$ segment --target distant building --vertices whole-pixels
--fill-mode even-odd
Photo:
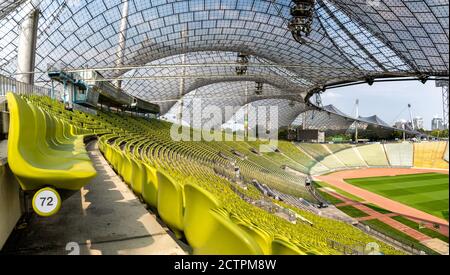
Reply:
[[[444,130],[445,128],[443,123],[443,119],[439,117],[435,117],[432,119],[431,126],[432,124],[431,129],[434,130]]]
[[[404,129],[406,125],[409,122],[405,121],[407,120],[401,119],[397,121],[396,121],[394,125],[394,127],[400,129]]]
[[[418,116],[413,119],[414,127],[416,129],[424,129],[424,121],[422,117],[421,117]]]

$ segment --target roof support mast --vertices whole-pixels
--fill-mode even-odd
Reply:
[[[356,119],[360,118],[359,117],[359,99],[356,99],[355,105],[356,109],[355,114]],[[358,143],[358,129],[359,125],[358,121],[355,121],[355,142]]]
[[[449,81],[447,80],[439,80],[441,81],[436,81],[436,87],[441,87],[442,89],[443,113],[443,123],[445,128],[448,129],[449,127]]]
[[[17,80],[24,83],[32,85],[34,84],[34,74],[31,72],[34,72],[36,53],[36,48],[38,25],[40,10],[36,8],[25,18],[20,28],[18,51],[17,60],[18,58],[17,72],[18,70]]]
[[[186,67],[184,66],[182,68],[182,77],[180,78],[179,87],[179,102],[178,117],[177,117],[179,125],[182,125],[183,117],[183,112],[184,104],[183,97],[185,93],[185,85]],[[183,48],[186,49],[188,32],[187,26],[186,24],[186,29],[182,31],[181,35],[183,42]],[[182,58],[181,63],[182,61],[182,65],[186,65],[186,52],[184,52],[181,57]]]
[[[117,55],[117,59],[116,63],[117,67],[122,67],[124,64],[124,58],[126,46],[127,32],[128,17],[129,9],[129,0],[123,0],[122,14],[120,28],[119,33]],[[117,80],[116,85],[119,89],[121,88],[122,84],[122,80]]]
[[[409,113],[410,117],[410,121],[412,126],[412,129],[415,130],[415,127],[413,117],[411,108],[411,104],[408,104]]]

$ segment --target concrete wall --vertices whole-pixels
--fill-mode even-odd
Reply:
[[[19,192],[19,186],[17,182],[12,173],[7,165],[0,163],[0,251],[19,219],[21,215],[21,210]]]

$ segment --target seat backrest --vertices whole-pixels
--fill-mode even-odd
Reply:
[[[47,127],[46,128],[46,139],[48,140],[53,140],[56,134],[56,127],[55,122],[53,117],[45,111],[43,111]]]
[[[10,124],[8,146],[9,157],[16,155],[19,158],[29,159],[35,151],[36,148],[34,139],[36,130],[36,126],[34,122],[35,119],[32,111],[27,102],[18,95],[9,92],[7,95],[8,104],[10,112]],[[10,167],[15,166],[10,162]]]
[[[183,216],[184,207],[182,186],[175,180],[166,172],[161,170],[157,170],[158,192],[158,196],[157,200],[158,206],[158,211],[162,219],[171,227],[179,230],[183,230],[184,225]]]
[[[35,131],[35,135],[34,140],[41,143],[46,142],[46,136],[47,129],[45,117],[41,109],[40,109],[32,104],[28,105],[32,111],[34,116],[35,128],[39,130]]]
[[[189,182],[184,184],[185,206],[184,218],[185,236],[189,243],[194,249],[203,245],[211,236],[214,232],[214,226],[215,222],[210,212],[211,209],[215,209],[221,207],[220,203],[212,194],[193,183]]]

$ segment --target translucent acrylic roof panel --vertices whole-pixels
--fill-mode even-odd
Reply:
[[[3,0],[1,1],[0,2],[0,19],[4,18],[5,17],[11,12],[17,9],[18,7],[19,6],[27,0]]]
[[[128,0],[129,6],[125,43],[123,62],[119,62],[119,36],[124,0],[51,0],[29,1],[21,3],[2,0],[2,6],[6,11],[0,19],[0,72],[6,74],[16,73],[18,35],[23,18],[36,6],[41,10],[38,31],[36,70],[43,72],[37,75],[37,82],[49,83],[45,71],[48,66],[57,63],[64,63],[70,68],[110,68],[103,74],[109,77],[119,76],[126,72],[113,69],[117,64],[141,66],[185,53],[209,51],[242,52],[252,56],[260,62],[276,63],[281,66],[268,68],[276,75],[283,75],[290,80],[293,76],[302,82],[306,89],[317,88],[326,84],[359,80],[369,76],[382,76],[394,74],[400,76],[427,74],[438,75],[448,75],[448,0],[402,0],[378,1],[356,0],[317,0],[311,34],[306,39],[306,43],[300,44],[295,41],[287,27],[292,0],[170,0],[150,1]],[[147,75],[139,70],[138,75]],[[289,69],[280,65],[291,65]],[[226,69],[215,73],[226,73]]]
[[[359,23],[351,20],[347,15],[338,9],[328,1],[323,1],[319,0],[318,5],[317,12],[320,22],[327,33],[337,46],[348,59],[359,68],[363,68],[369,71],[387,72],[404,71],[409,71],[412,69],[396,55],[395,52],[385,45],[376,37],[369,32]]]
[[[330,0],[336,7],[346,14],[354,21],[359,22],[371,33],[384,43],[393,49],[400,58],[414,69],[420,72],[427,73],[448,75],[449,65],[449,0],[429,0],[419,1],[413,0],[371,1],[370,5],[367,0]]]
[[[291,1],[246,0],[214,1],[201,0],[187,1],[137,1],[130,0],[124,65],[143,65],[155,60],[185,52],[212,50],[243,52],[282,64],[298,64],[309,68],[292,69],[300,76],[316,84],[347,79],[364,73],[364,69],[357,67],[346,58],[330,39],[318,20],[314,20],[313,31],[309,37],[309,44],[299,45],[292,37],[286,26]],[[39,6],[42,12],[39,29],[38,47],[36,64],[39,70],[44,70],[50,65],[62,62],[71,67],[110,67],[115,65],[117,60],[118,37],[122,8],[122,0],[83,0],[66,2],[62,0],[53,1],[43,0]],[[45,80],[45,75],[38,80]]]
[[[183,96],[198,88],[218,82],[229,81],[245,81],[249,80],[264,83],[268,83],[294,95],[295,93],[301,100],[300,93],[305,92],[307,87],[312,84],[308,81],[300,78],[290,71],[286,69],[274,67],[271,62],[262,58],[249,57],[249,63],[246,75],[238,76],[236,73],[236,59],[237,53],[231,52],[194,52],[165,58],[149,63],[143,68],[131,70],[124,75],[124,79],[131,78],[133,80],[125,80],[122,86],[125,91],[132,95],[148,101],[179,98],[180,92],[180,81],[182,76],[185,76]]]

